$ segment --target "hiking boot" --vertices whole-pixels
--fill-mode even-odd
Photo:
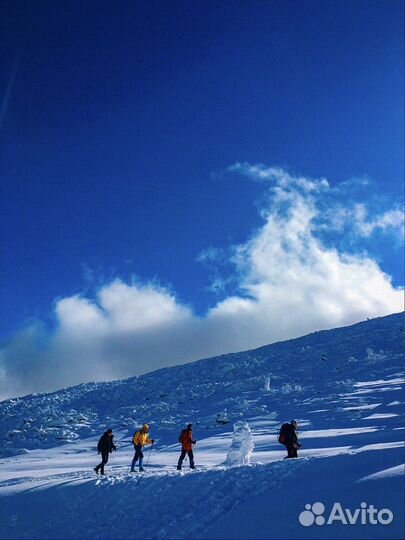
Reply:
[[[96,474],[98,475],[99,473],[97,468],[95,468],[93,469]]]
[[[146,470],[142,467],[140,467],[139,470],[139,472],[143,472]]]

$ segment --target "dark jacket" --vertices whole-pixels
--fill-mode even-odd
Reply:
[[[288,447],[292,447],[299,448],[300,446],[296,429],[292,423],[284,423],[281,427],[278,440],[282,444]]]
[[[111,450],[116,450],[116,446],[114,444],[113,439],[113,435],[109,436],[108,432],[105,432],[101,437],[99,440],[97,448],[98,452],[105,453],[110,453],[113,451]]]
[[[287,434],[286,446],[290,446],[293,447],[298,448],[301,446],[300,445],[298,441],[298,435],[296,430],[293,424],[289,424],[289,430]]]

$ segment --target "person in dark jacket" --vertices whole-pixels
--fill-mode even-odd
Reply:
[[[179,440],[182,446],[182,449],[180,457],[178,461],[177,470],[181,470],[183,461],[188,454],[190,464],[190,468],[193,469],[195,468],[193,451],[193,445],[196,444],[196,440],[193,439],[192,430],[192,424],[188,424],[186,429],[182,431],[180,435]]]
[[[291,420],[291,422],[287,425],[289,426],[285,434],[285,441],[284,443],[287,449],[288,455],[283,459],[292,458],[298,458],[297,451],[301,446],[298,440],[298,436],[297,431],[298,425],[295,420]]]
[[[112,451],[117,449],[113,441],[113,437],[114,437],[112,429],[110,428],[101,436],[98,442],[98,447],[97,445],[98,452],[102,457],[102,462],[93,469],[98,474],[104,475],[104,467],[108,461],[109,455]]]

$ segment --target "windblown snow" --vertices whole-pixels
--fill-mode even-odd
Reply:
[[[399,539],[404,537],[404,392],[403,314],[397,314],[334,330],[318,332],[296,339],[237,354],[231,354],[166,369],[122,381],[85,384],[50,394],[37,394],[0,402],[0,539],[15,539],[242,538],[296,539],[329,538]],[[131,436],[146,421],[157,444],[145,450],[145,473],[129,473],[133,452]],[[301,448],[298,459],[283,461],[286,451],[276,440],[281,423],[295,418],[298,422]],[[180,449],[177,435],[189,421],[194,424],[196,470],[191,471],[186,461],[181,472],[175,470]],[[104,477],[97,477],[92,469],[99,461],[96,448],[98,437],[110,426],[114,430],[117,449],[111,456]],[[343,510],[336,519],[327,519],[338,502]],[[375,507],[376,524],[366,511]]]

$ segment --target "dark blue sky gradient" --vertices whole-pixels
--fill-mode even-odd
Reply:
[[[1,95],[2,100],[16,64],[17,71],[0,129],[0,220],[1,236],[0,333],[5,337],[31,315],[46,318],[54,298],[86,290],[83,268],[90,267],[99,281],[136,274],[143,279],[158,278],[165,284],[171,283],[182,299],[201,313],[216,300],[206,289],[209,282],[206,268],[195,260],[201,250],[210,246],[222,247],[245,240],[261,222],[254,203],[261,195],[261,186],[236,177],[226,178],[211,174],[240,161],[280,165],[312,177],[326,176],[333,184],[355,176],[369,175],[399,202],[403,197],[404,41],[402,0],[243,1],[28,1],[12,0],[0,4]],[[380,251],[382,268],[402,284],[402,266],[397,262],[398,250]]]

